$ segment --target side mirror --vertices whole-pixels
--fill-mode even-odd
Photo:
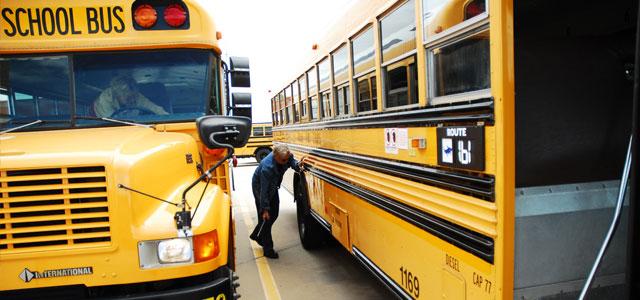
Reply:
[[[231,85],[232,87],[245,88],[251,87],[250,78],[250,74],[249,59],[245,57],[230,57],[230,63]]]
[[[251,119],[244,117],[235,117],[214,115],[201,117],[196,120],[197,129],[201,140],[206,147],[210,149],[231,148],[243,147],[248,141],[251,129]]]
[[[252,102],[250,93],[232,93],[232,100],[233,104],[232,109],[234,116],[241,116],[251,118],[252,116]]]

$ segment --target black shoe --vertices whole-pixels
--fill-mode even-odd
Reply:
[[[258,239],[257,240],[257,235],[252,235],[254,234],[250,235],[250,239],[254,241],[260,245],[261,246],[262,246],[262,242]]]
[[[264,256],[268,258],[276,259],[280,258],[279,257],[278,253],[275,250],[271,249],[267,249],[269,250],[264,250]]]

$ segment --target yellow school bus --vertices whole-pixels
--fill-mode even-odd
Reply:
[[[248,74],[247,65],[237,72],[221,60],[217,32],[210,13],[195,1],[126,1],[32,1],[4,0],[0,3],[0,270],[0,299],[33,299],[44,296],[55,299],[129,298],[134,299],[187,298],[235,299],[234,238],[227,161],[233,150],[226,145],[210,147],[211,143],[223,135],[228,140],[241,131],[241,125],[213,126],[206,118],[199,122],[205,126],[197,131],[195,119],[224,114],[229,101],[223,98],[229,80],[241,87]],[[225,132],[209,132],[214,127]]]
[[[632,131],[632,95],[637,5],[628,1],[547,3],[503,0],[358,0],[307,53],[307,63],[290,70],[290,77],[272,98],[274,144],[285,143],[298,155],[308,155],[307,172],[293,177],[300,237],[304,248],[318,247],[330,235],[401,299],[576,299],[583,290],[590,299],[634,298],[638,271],[634,256],[638,251],[634,200],[624,193],[631,164],[627,149]],[[614,210],[620,222],[610,227]]]
[[[251,134],[248,143],[244,147],[235,149],[235,155],[239,158],[243,158],[254,157],[259,164],[272,150],[272,127],[271,123],[252,123],[252,129]]]

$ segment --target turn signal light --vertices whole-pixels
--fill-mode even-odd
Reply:
[[[220,158],[223,157],[226,153],[226,149],[211,149],[204,147],[204,151],[207,155]]]
[[[237,155],[233,155],[232,160],[233,167],[237,167],[238,165],[238,160],[236,156]]]
[[[187,14],[184,8],[180,5],[175,3],[167,6],[164,11],[164,19],[166,23],[170,26],[175,28],[181,26],[185,24],[187,18]]]
[[[157,12],[151,5],[145,4],[140,6],[135,10],[134,15],[134,19],[137,25],[141,27],[146,29],[150,28],[156,24],[157,20]]]
[[[205,261],[213,259],[217,257],[220,253],[220,249],[218,237],[217,230],[213,230],[213,231],[199,235],[195,235],[193,239],[194,258],[196,263]]]

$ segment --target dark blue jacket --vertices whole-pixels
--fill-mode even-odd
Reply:
[[[252,187],[254,195],[259,195],[260,211],[266,210],[270,210],[271,199],[276,195],[283,179],[284,174],[289,167],[299,172],[298,161],[294,159],[293,155],[290,155],[288,162],[282,165],[279,165],[274,158],[273,152],[264,158],[254,172],[252,180]]]

